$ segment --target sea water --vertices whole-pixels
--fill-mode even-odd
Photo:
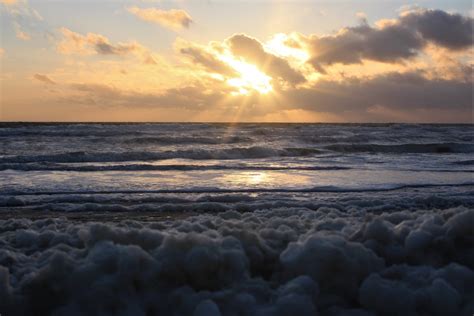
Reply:
[[[213,315],[371,315],[379,314],[472,315],[474,306],[474,177],[474,128],[470,125],[356,124],[45,124],[2,123],[0,130],[0,314],[8,314]]]

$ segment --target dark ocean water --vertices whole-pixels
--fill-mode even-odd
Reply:
[[[2,196],[45,192],[58,194],[64,192],[79,193],[167,192],[270,191],[314,191],[381,190],[408,186],[459,185],[473,183],[474,159],[473,127],[468,125],[433,125],[295,124],[26,124],[2,124],[0,128],[0,164]]]
[[[238,315],[467,315],[474,314],[474,127],[470,125],[346,124],[4,124],[0,124],[0,315],[193,315],[197,316]]]

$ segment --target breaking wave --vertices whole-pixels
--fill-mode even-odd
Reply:
[[[453,164],[460,165],[465,165],[469,166],[474,165],[474,160],[460,160],[462,161],[457,161],[453,162]]]
[[[322,186],[318,186],[305,188],[227,188],[203,187],[195,187],[174,189],[138,190],[131,189],[117,190],[95,190],[73,191],[25,191],[5,190],[0,192],[0,196],[5,195],[54,195],[77,194],[137,194],[156,193],[160,194],[179,193],[191,194],[198,193],[293,193],[311,192],[342,193],[367,192],[382,192],[399,190],[403,189],[445,187],[464,187],[474,185],[474,182],[466,182],[464,183],[455,183],[451,184],[447,183],[439,184],[405,184],[362,187],[364,186],[354,187]]]
[[[0,158],[0,163],[18,163],[41,162],[110,162],[160,160],[167,159],[174,159],[178,158],[199,160],[214,159],[228,160],[233,159],[249,159],[275,157],[288,157],[309,156],[315,154],[321,153],[321,151],[313,148],[286,148],[280,149],[268,147],[252,146],[254,147],[242,147],[222,149],[200,149],[152,152],[99,152],[91,153],[82,151],[47,155],[19,155]]]
[[[342,211],[347,210],[366,212],[391,212],[397,210],[429,210],[463,206],[467,208],[474,208],[474,187],[465,185],[448,187],[434,186],[422,188],[418,187],[414,190],[406,191],[410,188],[380,191],[340,192],[268,192],[264,191],[256,192],[185,192],[181,191],[167,192],[140,191],[133,195],[128,192],[81,191],[77,192],[15,192],[11,194],[4,193],[0,195],[0,206],[6,211],[18,212],[17,216],[28,210],[34,210],[41,214],[45,211],[54,211],[71,213],[112,212],[131,212],[135,214],[139,212],[172,212],[176,214],[196,211],[203,212],[219,212],[232,209],[242,212],[256,211],[262,209],[272,210],[284,207],[292,208],[317,210],[321,207],[331,207]],[[399,197],[403,192],[403,198]]]
[[[177,137],[161,136],[148,136],[146,137],[140,137],[124,139],[123,142],[127,144],[165,144],[169,145],[184,144],[224,144],[241,143],[252,142],[253,138],[247,137],[234,136],[228,137],[204,137],[188,136],[190,137],[182,136]]]
[[[363,152],[372,153],[445,153],[474,153],[474,144],[470,143],[442,143],[420,144],[410,143],[412,144],[392,144],[388,145],[376,144],[343,144],[329,145],[324,147],[325,149],[338,152],[353,153]]]
[[[84,172],[107,171],[172,171],[215,170],[260,170],[265,171],[272,170],[276,171],[293,170],[306,170],[310,171],[323,170],[348,170],[352,168],[341,166],[263,166],[241,165],[200,165],[178,164],[157,165],[145,164],[104,165],[80,165],[80,166],[72,164],[68,165],[64,164],[46,163],[5,163],[0,165],[0,170],[42,171],[69,171]]]
[[[474,144],[468,144],[450,143],[448,144],[413,144],[391,145],[380,145],[368,144],[364,145],[356,144],[340,144],[330,145],[323,147],[324,150],[306,147],[291,147],[281,148],[257,146],[247,147],[237,147],[218,149],[204,149],[170,150],[158,152],[146,151],[132,152],[86,152],[82,151],[53,154],[33,155],[23,155],[5,156],[0,158],[0,164],[11,163],[54,162],[62,163],[89,162],[109,162],[142,161],[173,159],[187,159],[200,160],[217,159],[224,160],[247,159],[256,159],[280,157],[302,157],[325,154],[329,151],[344,153],[356,153],[360,152],[375,153],[474,153]],[[470,161],[458,163],[468,165]]]

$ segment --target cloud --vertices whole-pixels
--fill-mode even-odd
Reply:
[[[6,0],[0,0],[0,3],[4,4],[3,9],[6,13],[5,17],[9,17],[14,29],[16,34],[15,34],[18,39],[26,41],[31,39],[31,33],[37,33],[42,30],[44,30],[45,26],[42,22],[43,18],[37,11],[29,6],[28,1],[24,0],[20,1]]]
[[[74,32],[66,28],[61,28],[60,31],[62,33],[63,37],[62,41],[57,44],[57,51],[63,54],[70,54],[91,55],[95,54],[102,55],[107,55],[124,56],[130,54],[139,56],[146,64],[157,64],[151,53],[148,49],[136,42],[111,44],[107,37],[99,34],[91,33],[84,35]]]
[[[230,45],[230,49],[234,56],[241,57],[250,63],[255,64],[259,69],[273,77],[275,77],[294,85],[305,81],[305,77],[300,73],[291,67],[286,60],[269,53],[264,50],[262,45],[258,40],[243,34],[236,34],[225,41]]]
[[[206,48],[192,43],[180,40],[176,44],[177,50],[182,54],[188,57],[195,64],[201,66],[209,72],[214,73],[220,74],[226,76],[236,76],[235,70],[225,63],[217,58],[215,52],[207,50]]]
[[[56,84],[56,82],[55,82],[46,75],[40,74],[38,74],[38,73],[34,75],[33,78],[44,83],[49,84]]]
[[[429,69],[432,77],[439,77],[449,79],[455,79],[462,80],[468,82],[472,81],[474,61],[472,60],[465,61],[450,54],[448,54],[444,51],[434,50],[436,51],[431,52],[431,57],[433,59],[435,66]]]
[[[323,113],[340,121],[352,122],[357,121],[375,121],[430,122],[439,121],[446,122],[470,120],[473,93],[470,81],[425,78],[421,72],[398,73],[394,72],[367,78],[355,78],[349,77],[344,81],[322,79],[309,86],[277,90],[280,99],[266,98],[257,94],[228,96],[232,89],[223,82],[198,82],[154,93],[144,93],[137,90],[124,90],[107,85],[87,84],[75,84],[70,86],[75,92],[67,103],[79,103],[96,104],[102,106],[118,106],[132,108],[163,108],[184,109],[198,112],[207,110],[218,111],[230,111],[233,104],[244,104],[240,119],[252,120],[260,116],[268,115],[276,111],[295,110],[311,113]]]
[[[262,117],[277,117],[279,112],[296,113],[301,117],[312,113],[315,121],[321,112],[332,120],[349,121],[460,121],[465,122],[472,119],[472,57],[470,52],[472,33],[467,26],[472,24],[472,19],[453,13],[436,10],[417,9],[404,10],[396,19],[379,21],[373,26],[365,22],[353,27],[347,27],[332,35],[278,34],[263,41],[244,34],[236,34],[218,41],[201,44],[179,39],[174,43],[174,49],[187,62],[179,63],[161,61],[156,67],[148,67],[137,62],[155,64],[158,56],[136,41],[115,42],[103,35],[95,33],[80,34],[66,28],[60,29],[62,36],[57,44],[57,51],[64,54],[93,55],[103,58],[84,58],[68,68],[49,75],[62,81],[56,87],[63,92],[49,98],[64,98],[63,104],[91,105],[102,110],[119,106],[130,112],[156,109],[171,112],[182,120],[188,119],[180,109],[196,113],[205,120],[233,118],[234,109],[239,108],[239,120],[252,120]],[[262,73],[271,89],[263,91],[254,88],[260,84],[256,79]],[[44,75],[36,74],[34,79],[50,84],[54,81]]]
[[[99,34],[91,33],[84,35],[74,32],[66,28],[61,28],[61,32],[63,36],[63,40],[58,45],[57,50],[64,54],[71,54],[76,53],[85,55],[93,53],[104,55],[124,55],[141,49],[140,45],[136,43],[119,43],[115,45],[111,44],[109,40],[104,36]]]
[[[473,95],[471,81],[436,79],[427,79],[419,72],[399,73],[394,72],[364,79],[347,78],[343,81],[321,80],[310,87],[287,91],[285,97],[290,107],[316,111],[338,113],[351,112],[357,115],[371,114],[369,110],[380,109],[388,109],[399,112],[404,112],[411,116],[414,120],[418,119],[414,113],[418,110],[437,110],[469,114],[471,110]]]
[[[360,63],[364,60],[371,60],[389,63],[397,63],[417,56],[427,44],[432,44],[448,50],[462,50],[472,46],[473,38],[473,19],[462,15],[438,10],[419,10],[403,12],[398,19],[379,21],[377,27],[372,27],[365,22],[358,26],[342,28],[336,35],[321,36],[313,35],[303,38],[309,48],[311,55],[309,62],[318,71],[324,73],[324,67],[335,63],[348,64]]]
[[[269,80],[258,83],[265,87],[271,84],[285,87],[305,83],[306,80],[302,73],[292,67],[285,58],[267,52],[259,41],[253,38],[243,34],[237,34],[221,42],[211,42],[205,46],[200,45],[180,39],[176,40],[175,47],[177,51],[192,61],[193,65],[198,66],[199,70],[203,69],[211,74],[218,74],[222,76],[221,79],[233,82],[238,82],[237,87],[241,87],[241,91],[256,90],[257,83],[252,81],[253,76],[261,75],[262,80]],[[254,74],[250,74],[252,69],[256,70]],[[248,86],[242,88],[246,81]]]
[[[0,49],[0,58],[2,58],[5,54],[5,49],[1,48]]]
[[[431,42],[437,45],[448,49],[455,50],[465,49],[471,47],[474,39],[473,34],[474,20],[470,17],[466,17],[459,14],[449,13],[439,10],[417,10],[403,13],[400,19],[400,23],[415,30],[417,30],[424,40]]]
[[[148,22],[155,23],[167,28],[171,29],[175,31],[185,28],[189,28],[193,21],[190,15],[186,11],[173,9],[168,11],[155,8],[150,8],[144,9],[136,7],[129,7],[128,11],[143,20]]]
[[[18,29],[16,33],[16,37],[19,39],[26,41],[30,40],[31,38],[31,36],[27,33]]]
[[[203,109],[208,106],[214,104],[222,98],[229,89],[223,89],[220,91],[211,91],[206,87],[199,84],[167,89],[161,92],[153,93],[146,93],[138,91],[126,90],[103,84],[71,84],[70,88],[78,93],[72,96],[70,102],[96,104],[103,106],[144,107],[166,108],[196,110]]]

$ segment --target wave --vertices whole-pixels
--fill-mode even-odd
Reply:
[[[171,194],[220,193],[225,193],[229,194],[238,193],[319,193],[354,193],[377,192],[384,192],[408,189],[446,187],[461,187],[474,186],[474,182],[465,182],[466,183],[424,184],[402,184],[385,186],[360,188],[329,186],[320,186],[304,188],[238,188],[232,189],[208,187],[203,187],[176,189],[139,190],[95,190],[73,191],[8,191],[0,192],[0,196],[24,196],[47,195],[71,195],[118,194]]]
[[[474,169],[446,169],[426,168],[427,169],[419,168],[415,169],[413,168],[400,168],[394,170],[401,171],[420,172],[434,172],[453,173],[473,173],[474,171]]]
[[[171,159],[183,159],[202,160],[217,159],[222,160],[245,159],[257,159],[277,157],[302,157],[328,153],[329,151],[341,153],[356,153],[360,152],[373,153],[382,153],[386,154],[395,153],[474,153],[474,144],[460,143],[441,143],[439,144],[407,144],[391,145],[369,144],[337,144],[325,146],[320,149],[309,147],[290,147],[282,148],[261,146],[241,147],[237,147],[218,149],[200,149],[170,150],[158,152],[142,151],[120,152],[88,152],[82,151],[53,154],[33,155],[19,155],[5,156],[0,158],[0,164],[13,163],[54,162],[60,163],[91,162],[114,162],[137,161],[145,161]]]
[[[34,138],[41,137],[62,138],[75,137],[79,138],[94,137],[99,138],[110,137],[133,136],[137,136],[144,135],[144,132],[137,131],[97,130],[92,130],[28,130],[0,130],[0,138],[19,137],[30,137]]]
[[[313,148],[284,148],[280,149],[267,147],[254,146],[252,147],[239,147],[213,150],[199,149],[181,150],[157,152],[148,152],[144,151],[138,152],[100,152],[90,153],[81,151],[47,155],[25,155],[9,156],[0,158],[0,163],[18,163],[41,162],[72,162],[112,162],[135,161],[148,161],[153,160],[176,159],[178,158],[200,160],[215,159],[229,160],[234,159],[252,159],[276,157],[288,157],[309,156],[315,154],[321,153],[321,151]]]
[[[370,153],[474,153],[474,144],[468,143],[434,143],[422,144],[410,143],[408,144],[390,144],[386,145],[378,144],[343,144],[329,145],[324,147],[325,149],[338,152],[351,153],[365,152]]]
[[[345,145],[333,145],[327,146],[322,150],[314,148],[298,147],[276,148],[256,146],[250,147],[239,147],[219,149],[202,149],[170,150],[158,152],[142,151],[120,152],[87,152],[81,151],[52,154],[30,155],[14,155],[0,157],[0,170],[12,169],[17,170],[62,170],[89,171],[86,167],[74,167],[38,165],[23,165],[19,166],[16,164],[35,163],[83,163],[106,162],[152,161],[172,159],[207,160],[223,160],[256,159],[284,157],[305,157],[317,155],[326,155],[331,151],[341,153],[356,153],[360,152],[389,154],[416,153],[474,153],[474,145],[466,144],[458,144],[449,146],[430,144],[425,145],[419,144],[397,145],[363,145],[347,144]],[[101,170],[163,170],[170,169],[193,170],[199,167],[176,166],[172,167],[143,165],[138,164],[132,165],[126,166],[118,166],[90,167],[90,171]],[[474,164],[472,160],[453,162],[453,164],[470,166]],[[306,167],[302,169],[319,170],[318,167]],[[281,169],[269,167],[268,171]],[[228,169],[224,167],[219,169]]]
[[[213,170],[272,170],[276,171],[281,170],[349,170],[349,167],[337,166],[267,166],[231,165],[186,165],[182,164],[162,165],[138,164],[112,165],[87,165],[83,166],[56,164],[26,163],[7,163],[5,164],[0,164],[0,171],[7,170],[32,171],[67,171],[84,172],[107,171],[174,171]]]
[[[213,137],[183,136],[179,137],[159,136],[150,136],[148,137],[138,137],[126,139],[123,140],[123,143],[130,144],[165,144],[169,145],[182,144],[223,144],[242,143],[251,142],[253,138],[236,136],[224,137]]]
[[[474,160],[463,160],[461,161],[457,161],[453,162],[453,164],[460,165],[464,165],[469,166],[474,165]]]

